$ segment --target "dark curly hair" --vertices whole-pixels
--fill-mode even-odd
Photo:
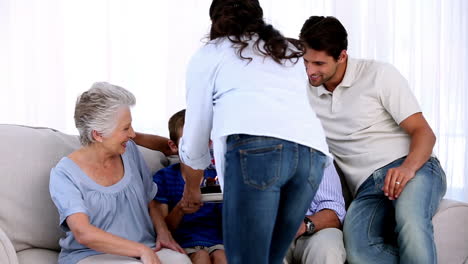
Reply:
[[[304,42],[307,47],[319,51],[325,51],[328,55],[333,57],[337,61],[342,50],[347,50],[348,43],[346,30],[339,20],[332,16],[325,17],[323,16],[312,16],[307,20],[306,20],[302,28],[299,36],[300,40]]]
[[[209,38],[212,40],[223,37],[227,37],[230,41],[236,45],[239,57],[243,59],[252,60],[252,58],[243,56],[242,52],[248,45],[248,41],[252,39],[253,35],[257,34],[259,38],[254,42],[254,47],[263,55],[272,57],[275,62],[281,64],[283,60],[295,60],[295,63],[304,53],[304,48],[301,42],[295,39],[286,38],[277,30],[271,25],[265,23],[263,19],[263,11],[259,4],[258,0],[213,0],[209,10],[209,14],[212,22]],[[264,41],[263,49],[259,48],[260,40]],[[289,43],[293,44],[296,50],[292,49]]]

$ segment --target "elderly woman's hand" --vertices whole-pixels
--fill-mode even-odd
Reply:
[[[144,264],[161,264],[161,262],[155,252],[149,248],[146,249],[148,250],[144,250],[141,255],[140,258],[141,262]]]
[[[156,244],[156,248],[153,250],[156,252],[162,249],[163,248],[167,248],[176,251],[180,253],[185,254],[185,252],[176,241],[175,241],[170,233],[158,233],[157,238]]]

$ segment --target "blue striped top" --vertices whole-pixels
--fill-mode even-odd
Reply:
[[[325,168],[323,177],[316,194],[306,214],[307,215],[311,215],[316,213],[324,209],[329,209],[335,211],[342,224],[346,213],[345,208],[345,204],[342,192],[341,184],[340,179],[335,167],[332,162],[330,165]]]

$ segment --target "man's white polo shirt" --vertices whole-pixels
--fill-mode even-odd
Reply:
[[[314,87],[309,85],[309,98],[312,105],[323,125],[330,149],[337,163],[344,173],[350,190],[355,194],[360,186],[375,170],[384,166],[399,158],[406,156],[409,152],[410,142],[410,136],[398,125],[404,120],[413,114],[421,112],[418,102],[412,93],[405,78],[391,64],[368,60],[360,60],[348,58],[347,66],[344,78],[332,93],[326,90],[324,86]]]

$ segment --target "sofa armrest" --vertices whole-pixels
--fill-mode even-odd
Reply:
[[[18,264],[18,261],[15,249],[14,249],[13,245],[10,240],[7,236],[5,232],[0,228],[0,263],[11,264]]]
[[[467,263],[468,259],[468,230],[465,228],[468,220],[468,204],[466,203],[447,199],[443,199],[440,204],[437,212],[434,216],[432,220],[434,228],[434,237],[437,249],[438,263],[444,264],[447,263],[452,263],[456,264]]]

